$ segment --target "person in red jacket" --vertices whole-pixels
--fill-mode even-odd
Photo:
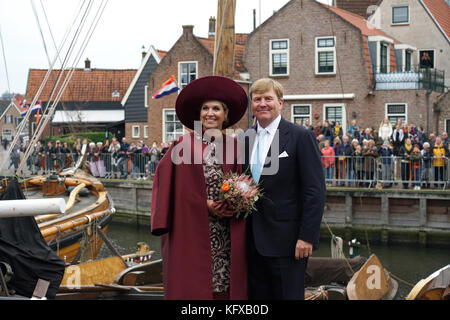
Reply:
[[[332,183],[333,174],[333,170],[335,166],[335,153],[334,148],[330,146],[330,142],[327,140],[324,141],[324,146],[321,150],[322,156],[322,161],[325,171],[325,175],[327,186],[331,185]]]

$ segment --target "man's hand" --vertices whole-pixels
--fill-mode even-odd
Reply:
[[[312,247],[313,247],[311,243],[302,240],[298,240],[296,244],[295,253],[295,259],[297,260],[308,257],[312,255]]]

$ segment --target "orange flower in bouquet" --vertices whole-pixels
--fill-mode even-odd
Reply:
[[[262,195],[261,187],[255,182],[251,176],[243,174],[231,173],[228,172],[223,175],[219,195],[219,201],[226,203],[228,209],[236,212],[235,215],[238,219],[242,214],[245,218],[256,209],[255,204]]]

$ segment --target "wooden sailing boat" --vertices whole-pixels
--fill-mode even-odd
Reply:
[[[450,264],[433,273],[426,278],[419,281],[413,288],[406,298],[406,300],[450,300]]]
[[[97,234],[98,226],[105,232],[114,212],[113,203],[101,182],[90,174],[89,168],[85,165],[85,153],[87,146],[83,145],[83,154],[75,166],[53,173],[23,179],[20,183],[21,188],[27,199],[41,199],[64,198],[68,205],[62,210],[36,216],[36,221],[44,239],[51,248],[62,258],[68,262],[93,259],[97,256],[103,241]],[[45,128],[51,119],[64,91],[67,87],[76,65],[85,49],[108,2],[102,3],[95,8],[96,12],[95,16],[90,22],[89,27],[83,22],[90,16],[94,6],[82,4],[69,27],[61,44],[56,53],[56,57],[51,61],[49,57],[49,69],[43,81],[22,121],[16,128],[17,132],[8,150],[8,155],[11,154],[12,148],[18,145],[18,138],[28,122],[33,107],[36,103],[61,53],[67,39],[72,34],[73,38],[61,66],[62,70],[66,69],[70,72],[60,72],[58,78],[49,98],[47,106],[37,123],[33,136],[21,162],[15,174],[20,175],[35,144],[40,138]],[[89,28],[74,59],[74,48],[79,40],[78,33],[87,27]],[[9,179],[3,179],[0,188],[0,193],[4,191]],[[19,211],[13,213],[19,216],[23,213]],[[78,28],[73,27],[78,23]],[[68,68],[71,62],[72,66]],[[79,14],[84,11],[83,15]]]
[[[63,214],[57,211],[35,216],[36,221],[44,239],[53,250],[68,263],[80,259],[84,260],[95,259],[104,241],[97,234],[96,226],[100,226],[102,231],[106,232],[109,223],[112,219],[114,211],[113,203],[102,183],[90,174],[88,168],[80,169],[84,165],[85,155],[83,155],[75,166],[55,173],[27,178],[19,183],[27,199],[45,199],[64,198],[66,203]],[[8,183],[8,179],[3,179],[0,188],[0,193],[3,192]],[[20,211],[15,214],[20,215]]]

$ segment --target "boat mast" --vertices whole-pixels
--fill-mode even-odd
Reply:
[[[235,41],[235,16],[236,0],[218,0],[218,6],[216,26],[215,47],[213,70],[213,74],[216,75],[233,78],[234,72],[234,63]]]

